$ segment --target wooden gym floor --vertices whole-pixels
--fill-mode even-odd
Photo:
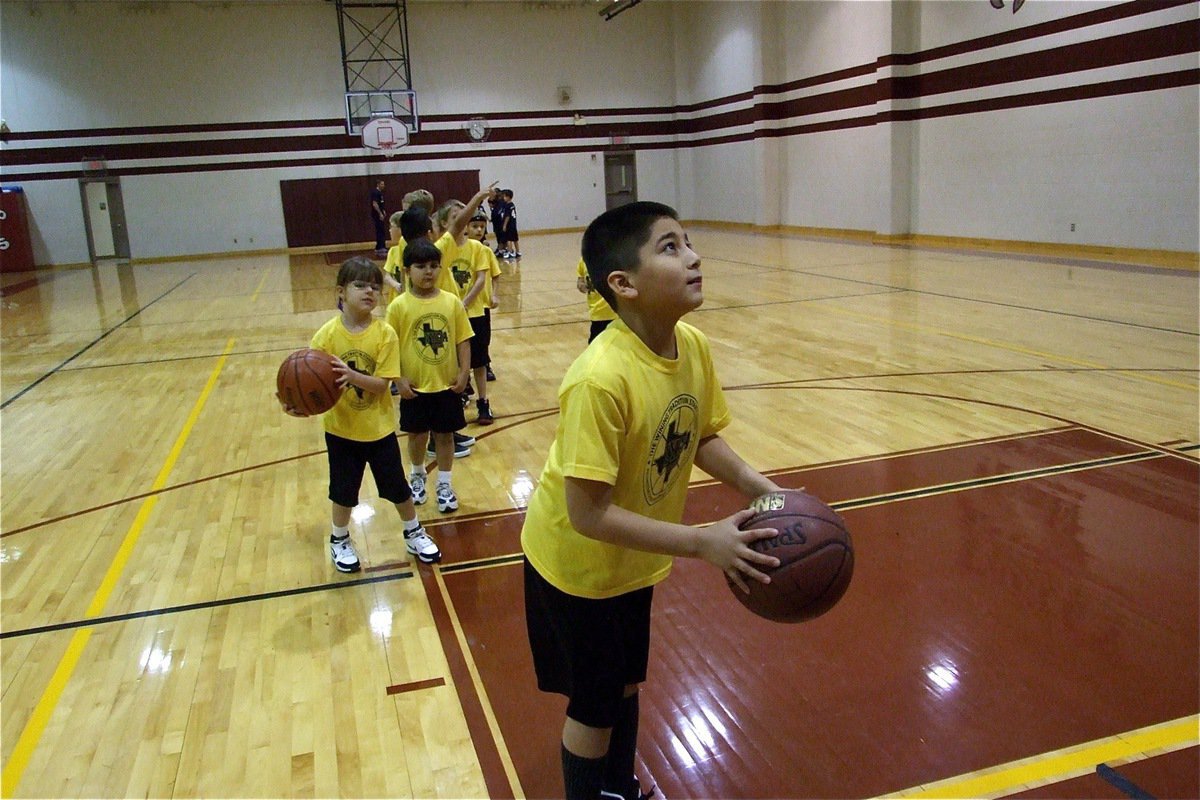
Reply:
[[[856,576],[845,599],[822,619],[794,627],[751,618],[708,565],[682,561],[657,592],[652,667],[641,705],[640,774],[666,797],[996,796],[1098,798],[1200,796],[1198,546],[1197,272],[1141,266],[749,234],[697,227],[690,233],[704,260],[706,305],[688,319],[708,333],[735,420],[726,438],[757,467],[817,494],[843,511],[857,546]],[[524,638],[517,532],[555,427],[555,387],[587,338],[586,306],[574,287],[578,233],[527,237],[520,267],[506,266],[493,342],[495,427],[478,429],[476,450],[453,467],[461,510],[445,517],[426,504],[420,512],[446,554],[438,569],[419,567],[405,555],[395,514],[367,480],[352,530],[366,569],[343,576],[329,564],[325,458],[319,422],[283,416],[272,397],[276,365],[334,313],[332,283],[342,253],[259,256],[2,276],[0,727],[5,797],[550,797],[559,791],[557,744],[563,701],[535,692]],[[687,517],[698,524],[730,513],[744,501],[696,472]]]

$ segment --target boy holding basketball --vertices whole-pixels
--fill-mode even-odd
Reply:
[[[329,467],[329,496],[332,506],[332,530],[329,547],[335,569],[344,572],[356,572],[361,568],[348,528],[366,466],[370,465],[380,496],[396,505],[403,523],[406,549],[426,565],[439,561],[442,553],[418,521],[409,484],[405,481],[398,443],[395,436],[395,410],[388,391],[390,381],[400,376],[398,341],[393,328],[371,315],[379,300],[383,281],[382,271],[374,261],[360,255],[343,262],[337,277],[338,304],[341,312],[315,332],[309,347],[327,352],[337,359],[334,370],[343,391],[336,405],[323,415]],[[295,415],[297,410],[285,407],[285,411]]]
[[[592,222],[583,236],[582,253],[592,285],[619,316],[571,365],[558,391],[561,419],[522,531],[527,626],[539,688],[569,697],[560,747],[566,798],[593,800],[603,795],[634,800],[640,796],[634,770],[638,723],[638,686],[646,678],[653,585],[667,577],[674,556],[704,558],[746,592],[749,580],[770,582],[761,569],[777,567],[779,560],[752,550],[751,543],[777,534],[769,529],[739,530],[753,514],[748,509],[701,528],[681,524],[692,464],[751,498],[779,488],[740,458],[718,434],[730,420],[705,336],[679,319],[702,303],[700,261],[671,207],[639,201],[607,211]]]
[[[400,393],[400,429],[409,434],[409,452],[412,468],[410,479],[414,502],[421,505],[427,498],[424,460],[431,432],[438,466],[437,503],[440,512],[457,511],[458,501],[451,484],[451,472],[454,456],[453,434],[466,425],[461,398],[467,383],[472,331],[459,295],[437,288],[442,254],[429,239],[415,239],[405,249],[403,260],[409,289],[389,304],[386,319],[401,341],[396,382]]]

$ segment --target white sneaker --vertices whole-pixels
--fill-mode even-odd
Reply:
[[[453,490],[449,485],[443,484],[439,484],[436,491],[438,510],[443,513],[457,510],[459,507],[457,498]]]
[[[337,540],[330,538],[330,552],[335,568],[342,572],[358,572],[361,567],[359,558],[348,536]]]
[[[420,505],[426,502],[427,497],[426,484],[426,477],[422,475],[411,475],[409,481],[412,494],[412,500],[415,505]]]
[[[440,550],[422,526],[410,533],[405,532],[405,542],[408,552],[416,556],[421,563],[430,564],[439,562],[442,557]]]

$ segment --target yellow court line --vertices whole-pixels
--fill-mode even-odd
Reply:
[[[1054,353],[1036,350],[1005,342],[962,334],[934,327],[893,320],[826,305],[827,310],[833,313],[901,328],[920,333],[930,333],[982,345],[998,348],[1025,355],[1054,360],[1082,367],[1096,369],[1112,369],[1107,365]],[[1131,371],[1114,369],[1114,374],[1175,388],[1194,390],[1196,386],[1154,376]]]
[[[259,294],[265,283],[267,278],[270,273],[270,269],[264,269],[262,277],[259,282],[250,299],[250,302],[253,303],[257,301]]]
[[[26,767],[61,697],[91,634],[92,628],[81,628],[76,630],[46,689],[36,705],[0,775],[0,796],[11,797],[14,793]],[[99,616],[116,586],[151,513],[158,500],[158,494],[153,494],[143,502],[85,613],[85,617]],[[235,343],[231,337],[169,453],[152,486],[152,493],[163,488],[197,420],[211,393]]]
[[[1093,772],[1098,764],[1126,763],[1194,746],[1200,743],[1200,715],[1192,715],[1174,720],[1072,746],[1048,753],[885,795],[880,798],[977,798],[1000,797],[1020,791],[1066,780]]]

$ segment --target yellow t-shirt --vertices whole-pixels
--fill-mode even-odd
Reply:
[[[389,304],[386,315],[387,322],[400,339],[399,374],[412,381],[414,390],[424,393],[433,393],[446,390],[454,384],[458,374],[457,344],[470,338],[473,332],[460,299],[454,294],[442,290],[436,297],[421,299],[408,290]]]
[[[406,246],[406,241],[401,237],[397,245],[389,248],[383,269],[387,273],[399,283],[404,284],[403,257],[403,253]]]
[[[437,284],[438,288],[455,294],[461,299],[465,295],[466,289],[461,287],[465,284],[469,287],[469,279],[474,276],[470,269],[470,252],[466,243],[461,246],[457,244],[449,232],[445,232],[435,243],[442,255],[441,268]]]
[[[347,329],[340,314],[321,327],[312,338],[310,346],[336,356],[352,368],[364,374],[390,379],[401,376],[398,340],[392,327],[378,319],[373,319],[364,332],[352,333]],[[394,403],[387,390],[376,395],[350,385],[342,394],[337,404],[322,416],[325,431],[340,437],[356,441],[376,441],[394,433],[397,421]]]
[[[592,288],[584,260],[581,257],[577,267],[577,273],[578,277],[586,279],[588,283],[587,299],[589,310],[589,320],[594,321],[612,320],[616,318],[616,313],[602,296]]]
[[[678,523],[682,518],[691,469],[699,441],[718,432],[731,420],[711,358],[707,338],[697,329],[683,322],[676,324],[677,359],[669,360],[656,355],[618,318],[571,365],[558,391],[560,414],[556,435],[537,487],[530,501],[520,539],[527,559],[548,582],[566,593],[587,598],[608,598],[655,584],[669,575],[672,557],[609,544],[585,536],[572,528],[566,507],[565,476],[598,481],[613,485],[613,502],[617,506],[654,519]]]
[[[401,237],[398,244],[389,248],[383,271],[397,281],[401,286],[405,286],[405,280],[403,266],[403,252],[406,245],[405,240]],[[396,296],[396,291],[389,286],[385,293],[388,302]]]
[[[493,265],[499,271],[495,256],[489,248],[476,240],[469,240],[464,249],[470,251],[470,267],[472,271],[469,279],[462,291],[464,300],[479,273],[483,272],[485,276],[483,286],[472,302],[467,308],[468,318],[474,318],[484,316],[484,310],[491,307]]]

